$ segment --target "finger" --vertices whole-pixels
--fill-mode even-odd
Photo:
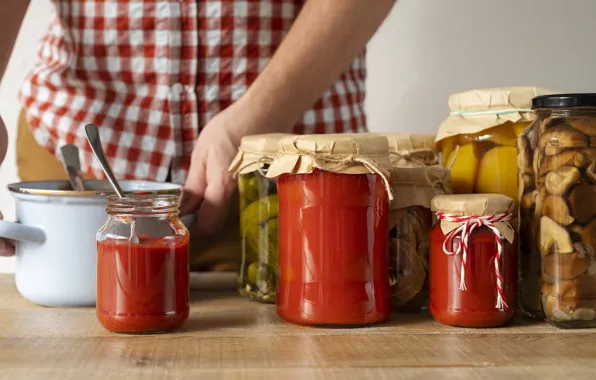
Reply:
[[[194,212],[197,210],[203,199],[206,187],[206,182],[205,175],[206,171],[202,160],[193,160],[182,193],[180,211],[180,215],[186,215]]]
[[[230,199],[236,187],[236,181],[226,174],[220,180],[214,183],[209,183],[205,191],[203,201],[200,206],[197,217],[197,226],[199,234],[208,235],[213,235],[220,231],[224,224],[227,216],[230,205]]]
[[[13,256],[15,252],[15,247],[13,242],[7,239],[0,238],[0,256],[6,256],[4,257]]]

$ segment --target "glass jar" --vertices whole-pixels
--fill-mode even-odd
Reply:
[[[97,234],[97,295],[96,314],[101,325],[109,331],[123,333],[148,333],[167,332],[181,327],[189,315],[189,233],[178,217],[179,199],[178,195],[134,195],[124,198],[109,196],[107,202],[108,219]]]
[[[495,327],[505,325],[515,317],[517,309],[517,248],[515,244],[515,233],[509,223],[513,210],[513,200],[503,195],[491,194],[476,194],[472,195],[448,195],[435,197],[432,202],[432,209],[437,212],[437,216],[440,222],[432,228],[430,240],[430,308],[433,318],[443,324],[462,327]]]
[[[535,190],[525,193],[521,201],[534,202],[534,211],[529,219],[534,223],[523,225],[523,233],[529,236],[541,258],[541,303],[546,319],[556,326],[567,328],[596,327],[596,94],[566,94],[536,97],[532,102],[538,116],[536,123],[538,135],[533,144],[525,146],[525,160],[520,160],[520,171],[533,173],[535,178]]]
[[[278,176],[279,216],[279,264],[280,272],[276,304],[278,315],[284,320],[307,325],[363,325],[387,320],[390,310],[388,272],[388,201],[390,192],[387,175],[390,167],[386,139],[380,136],[362,135],[321,135],[289,138],[280,140],[280,151],[269,169],[268,176]],[[366,159],[366,166],[360,161]]]
[[[518,190],[516,138],[528,127],[536,117],[530,108],[532,97],[550,92],[533,87],[515,87],[511,88],[476,90],[453,94],[449,99],[451,114],[440,126],[436,141],[443,166],[451,168],[452,184],[454,194],[489,193],[503,194],[517,201]],[[517,210],[511,224],[517,228]]]
[[[433,196],[451,193],[448,169],[437,165],[426,167],[410,167],[406,168],[394,167],[391,173],[392,192],[400,196],[390,204],[389,225],[389,276],[391,291],[391,302],[394,309],[401,311],[415,312],[425,310],[428,306],[429,237],[432,224],[432,213],[430,209],[430,204]]]
[[[533,153],[538,146],[540,122],[535,122],[517,138],[518,158],[518,171],[519,191],[518,196],[519,224],[518,228],[519,234],[518,247],[519,283],[519,304],[520,312],[525,316],[537,319],[544,319],[540,299],[541,257],[537,243],[540,214],[536,212],[536,178],[533,168]]]
[[[278,267],[278,199],[276,181],[265,176],[269,166],[277,151],[277,142],[287,134],[266,134],[262,135],[247,136],[242,139],[238,154],[230,167],[230,171],[237,177],[240,197],[240,232],[242,244],[242,255],[241,264],[238,276],[238,290],[240,294],[253,300],[268,303],[275,303],[277,289]]]

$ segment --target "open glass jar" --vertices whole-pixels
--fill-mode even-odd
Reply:
[[[361,325],[384,321],[388,318],[390,310],[388,271],[388,202],[391,192],[388,179],[390,168],[387,138],[370,134],[316,135],[287,137],[280,140],[278,153],[267,174],[271,178],[278,177],[279,214],[279,266],[280,272],[276,303],[278,315],[285,320],[305,325]]]
[[[515,317],[517,309],[517,257],[516,234],[509,223],[514,211],[514,200],[499,194],[468,194],[466,195],[441,195],[432,199],[432,209],[437,215],[438,222],[432,229],[430,241],[430,310],[434,319],[443,324],[462,327],[496,327],[506,324]]]
[[[240,198],[240,232],[242,244],[242,256],[240,269],[238,275],[238,290],[241,295],[246,296],[253,300],[268,303],[275,303],[277,287],[278,267],[278,199],[276,181],[265,176],[271,162],[277,151],[277,143],[285,134],[250,135],[243,138],[237,155],[229,169],[237,178]]]
[[[545,318],[556,326],[568,328],[596,327],[596,94],[564,94],[537,97],[532,101],[538,117],[533,127],[535,134],[520,142],[520,155],[519,159],[520,173],[528,177],[529,186],[525,186],[521,194],[522,211],[526,210],[520,231],[533,246],[532,252],[539,252],[541,260],[541,303]],[[528,275],[522,272],[522,282],[533,280]]]
[[[189,313],[189,233],[178,217],[179,195],[132,195],[125,198],[109,196],[107,202],[108,219],[97,234],[97,294],[96,315],[103,327],[112,332],[129,333],[149,333],[166,332],[179,328],[187,320]]]
[[[535,118],[535,114],[531,111],[531,101],[535,96],[551,92],[534,87],[514,87],[491,89],[475,90],[453,94],[449,98],[450,116],[441,124],[436,139],[436,148],[440,152],[443,166],[451,168],[453,194],[492,193],[503,194],[516,201],[518,189],[516,138],[528,127]],[[511,223],[517,229],[517,210]]]

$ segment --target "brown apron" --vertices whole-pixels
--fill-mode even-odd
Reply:
[[[232,202],[228,219],[222,231],[216,236],[209,238],[192,233],[190,251],[191,271],[236,271],[239,266],[241,248],[239,234],[238,199],[237,193]],[[26,119],[26,113],[22,111],[19,118],[16,146],[16,158],[18,175],[22,181],[53,180],[67,179],[61,161],[37,143],[32,134]]]

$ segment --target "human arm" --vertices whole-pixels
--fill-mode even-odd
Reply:
[[[0,26],[0,49],[0,82],[1,82],[7,66],[21,25],[29,4],[29,0],[0,0]]]
[[[30,0],[0,0],[0,70],[0,84],[3,77],[23,19]],[[3,162],[8,144],[8,138],[5,126],[0,114],[0,164]],[[0,239],[0,256],[9,256],[14,254],[14,246],[12,242],[6,239]]]
[[[229,198],[234,190],[236,184],[226,170],[235,155],[241,138],[246,135],[276,132],[290,132],[305,110],[311,107],[321,95],[349,66],[353,60],[363,49],[391,9],[396,0],[308,0],[286,37],[265,69],[240,99],[209,122],[202,131],[192,156],[190,172],[186,184],[182,210],[184,214],[199,207],[197,219],[199,230],[205,233],[215,233],[224,222]]]

